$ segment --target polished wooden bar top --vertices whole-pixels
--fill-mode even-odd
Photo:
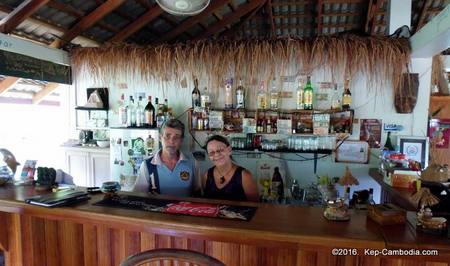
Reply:
[[[10,185],[0,187],[0,212],[18,213],[59,220],[67,220],[83,223],[104,224],[113,227],[183,236],[253,244],[281,246],[297,248],[301,246],[333,248],[333,247],[372,248],[397,247],[433,247],[436,242],[436,247],[445,252],[450,252],[450,241],[446,238],[438,239],[433,236],[421,236],[420,240],[410,229],[408,225],[383,228],[366,217],[366,211],[353,211],[350,222],[332,222],[323,218],[323,209],[314,207],[290,206],[266,204],[231,202],[236,205],[249,205],[258,207],[255,215],[250,222],[243,221],[176,215],[96,206],[92,204],[104,198],[102,194],[93,195],[91,200],[70,207],[50,208],[35,206],[24,203],[24,199],[40,193],[30,186],[16,186]],[[184,200],[207,202],[219,202],[207,199],[190,198]]]
[[[417,211],[417,207],[414,203],[412,199],[414,192],[412,189],[403,188],[399,188],[393,187],[388,184],[384,182],[383,177],[376,168],[369,169],[369,174],[382,188],[384,190],[390,195],[391,199],[395,204],[404,209],[408,211]]]

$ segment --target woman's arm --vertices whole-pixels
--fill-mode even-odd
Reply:
[[[248,201],[259,201],[259,195],[257,185],[252,175],[248,170],[244,169],[242,173],[242,185]]]

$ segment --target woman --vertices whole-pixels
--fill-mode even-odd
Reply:
[[[242,167],[234,163],[231,157],[232,149],[228,141],[225,137],[218,135],[214,135],[207,140],[206,147],[209,158],[214,165],[202,176],[202,184],[204,195],[207,198],[241,201],[258,201],[258,191],[257,186],[250,172]]]

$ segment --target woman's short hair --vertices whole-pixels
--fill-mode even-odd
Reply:
[[[214,135],[210,137],[209,137],[206,142],[204,146],[204,149],[206,149],[208,144],[209,144],[209,142],[213,141],[217,141],[225,144],[227,147],[231,145],[230,144],[227,138],[223,136],[219,135]]]
[[[163,125],[161,129],[161,133],[163,133],[167,127],[177,129],[181,131],[181,137],[184,138],[185,125],[179,120],[177,119],[171,119],[167,121],[163,124]]]

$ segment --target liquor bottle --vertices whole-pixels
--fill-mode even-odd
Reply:
[[[207,87],[205,87],[204,90],[203,94],[201,96],[201,107],[202,107],[208,110],[211,106],[211,99],[207,89]]]
[[[272,128],[271,121],[268,117],[266,124],[266,133],[272,133]]]
[[[262,119],[259,117],[258,116],[257,122],[257,126],[256,130],[258,134],[259,133],[263,132],[262,127]]]
[[[261,81],[259,92],[258,90],[257,103],[257,108],[260,109],[266,109],[267,107],[267,99],[266,92],[264,87],[264,83],[262,82]]]
[[[149,156],[153,153],[154,143],[154,139],[150,136],[152,135],[149,135],[145,142],[145,147],[147,152],[147,156]]]
[[[272,88],[270,94],[270,109],[278,109],[279,93],[276,86],[276,80],[275,77],[272,81]]]
[[[280,202],[284,197],[284,189],[283,180],[279,171],[279,167],[275,167],[271,183],[272,183],[271,189],[273,194],[274,194],[276,199]]]
[[[155,126],[155,109],[152,103],[152,97],[150,96],[148,96],[148,102],[146,106],[145,105],[144,114],[145,117],[144,122],[144,126],[150,128],[156,127]]]
[[[155,121],[156,119],[157,114],[158,116],[159,111],[160,107],[159,109],[159,101],[158,97],[155,97]]]
[[[344,204],[348,209],[350,205],[350,188],[348,185],[345,189],[344,194],[344,199],[343,197],[344,203]]]
[[[375,203],[373,199],[373,188],[370,188],[369,191],[368,205],[375,205]]]
[[[337,84],[335,84],[333,92],[331,99],[331,109],[339,109],[341,106],[340,100],[340,96],[337,89]]]
[[[164,101],[163,108],[163,112],[166,117],[169,109],[168,100],[167,97]]]
[[[224,108],[227,109],[232,109],[233,107],[233,96],[232,87],[233,79],[230,78],[229,80],[228,78],[225,84],[225,101]]]
[[[237,109],[241,108],[245,108],[245,90],[242,84],[242,80],[240,78],[239,83],[239,84],[236,90],[236,107]]]
[[[200,90],[198,88],[198,80],[196,77],[194,80],[194,88],[192,92],[192,108],[194,109],[201,106],[200,97]]]
[[[297,94],[296,109],[301,110],[305,109],[304,108],[303,97],[304,99],[303,92],[304,92],[303,87],[302,81],[303,80],[299,79],[299,82],[297,90]]]
[[[144,109],[141,103],[142,101],[142,96],[139,96],[135,111],[136,113],[136,127],[142,127],[144,122]]]
[[[118,112],[119,118],[119,122],[120,126],[127,126],[127,108],[125,104],[125,96],[123,93],[120,98]]]
[[[129,99],[129,103],[126,109],[127,109],[127,127],[135,127],[136,125],[136,116],[134,102],[133,96],[130,96]]]
[[[342,109],[345,110],[349,110],[352,103],[352,98],[351,93],[349,87],[349,81],[347,78],[344,84],[344,91],[342,97]]]
[[[394,151],[395,149],[392,143],[391,139],[390,135],[391,137],[391,132],[389,131],[388,130],[387,135],[386,142],[384,146],[383,150]]]
[[[261,132],[268,132],[266,131],[267,127],[266,129],[267,126],[266,121],[263,117],[261,124]]]
[[[158,112],[156,118],[156,124],[157,128],[161,128],[165,121],[165,116],[163,110],[164,109],[160,106],[158,109]]]
[[[303,95],[304,109],[307,110],[312,110],[313,108],[313,101],[314,93],[313,88],[311,84],[311,80],[310,76],[307,76],[307,81],[306,85],[304,89],[304,97]]]
[[[277,133],[277,117],[275,116],[273,117],[271,117],[272,129],[272,133]]]

